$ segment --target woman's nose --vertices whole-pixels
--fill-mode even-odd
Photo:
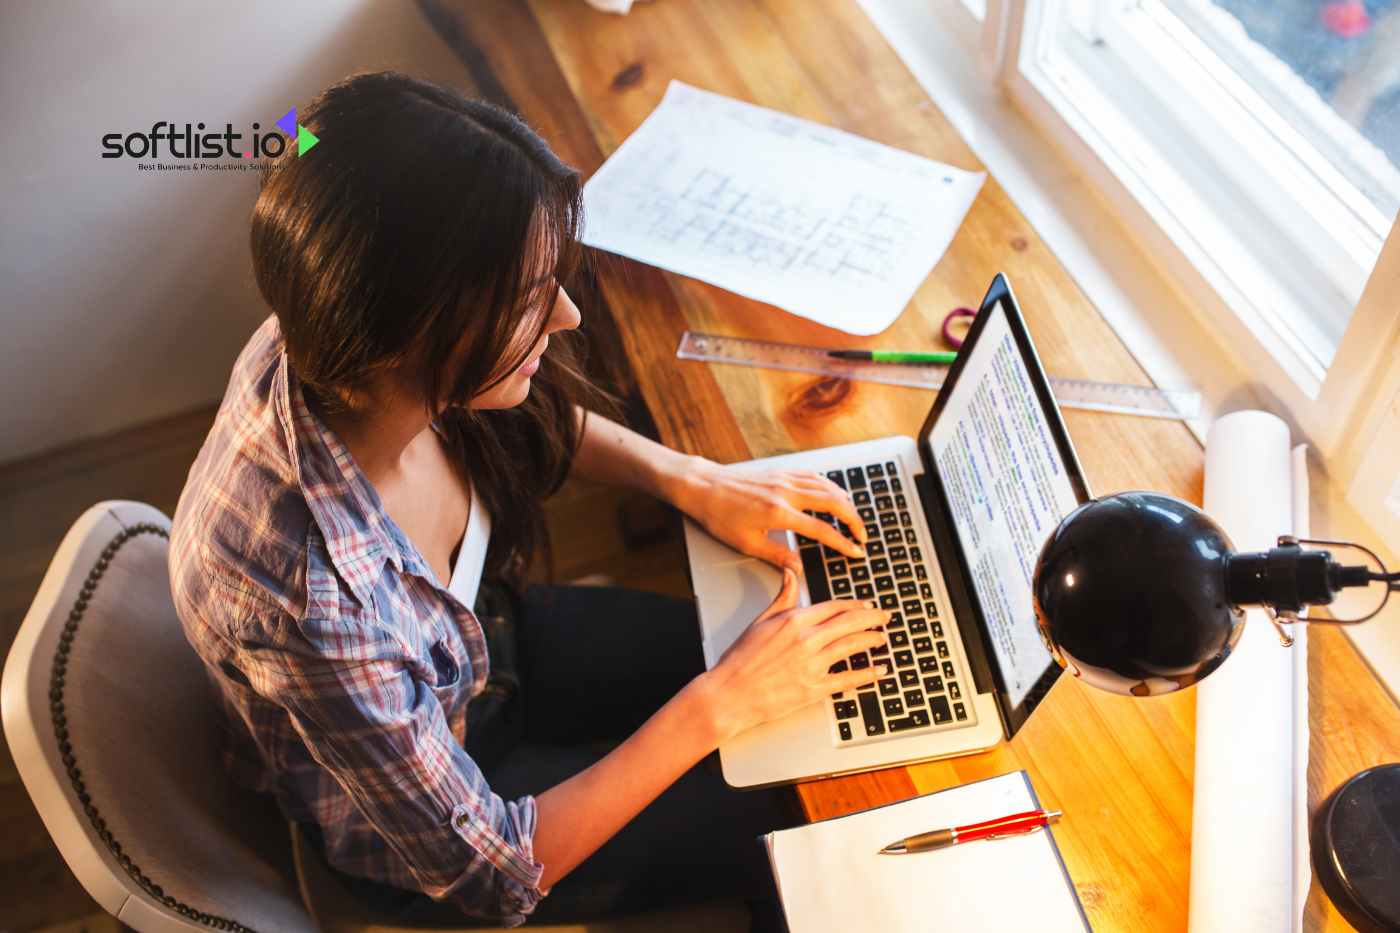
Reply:
[[[581,324],[581,312],[561,285],[548,326],[548,332],[575,329]]]

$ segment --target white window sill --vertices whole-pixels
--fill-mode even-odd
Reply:
[[[1156,384],[1164,388],[1194,389],[1202,394],[1202,416],[1188,425],[1201,442],[1214,416],[1248,408],[1268,409],[1289,421],[1298,440],[1304,436],[1277,400],[1261,395],[1246,365],[1202,330],[1183,290],[1160,270],[1125,231],[1109,204],[986,75],[978,26],[963,6],[929,0],[859,0],[865,11],[951,123],[956,128]],[[1312,532],[1315,537],[1376,543],[1378,537],[1329,483],[1322,465],[1311,457]],[[1400,614],[1392,608],[1371,623],[1346,631],[1393,696],[1400,699]],[[1396,553],[1380,550],[1390,566],[1400,566]]]

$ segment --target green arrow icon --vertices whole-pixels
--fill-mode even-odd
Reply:
[[[319,142],[319,138],[312,133],[304,126],[298,125],[297,129],[298,153],[299,157],[307,152]]]

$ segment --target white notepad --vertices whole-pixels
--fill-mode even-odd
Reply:
[[[765,841],[791,933],[864,930],[897,931],[982,931],[1035,930],[1041,933],[1089,930],[1089,925],[1050,831],[1044,830],[1017,837],[971,842],[925,853],[895,856],[877,854],[889,843],[924,831],[974,823],[1040,807],[1026,772],[1016,772],[842,817],[768,834]]]

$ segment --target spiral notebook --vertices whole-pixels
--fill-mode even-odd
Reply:
[[[1016,837],[967,843],[921,854],[893,856],[877,854],[888,843],[926,830],[967,824],[1040,807],[1026,771],[1018,771],[846,816],[772,833],[763,838],[791,933],[849,930],[912,931],[948,930],[979,931],[1035,930],[1041,933],[1090,930],[1089,925],[1050,829]]]

